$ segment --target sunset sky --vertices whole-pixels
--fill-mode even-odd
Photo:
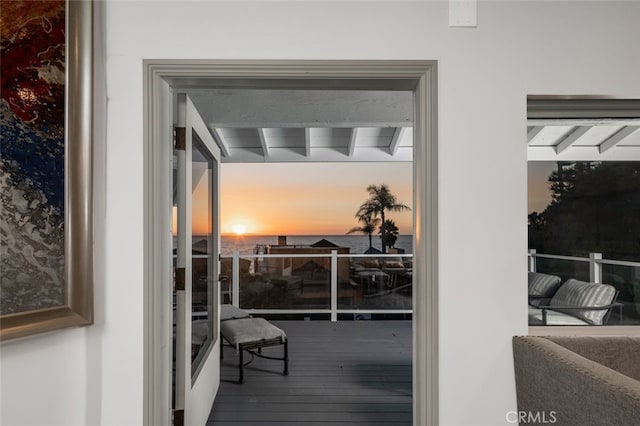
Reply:
[[[400,202],[412,207],[412,162],[397,162],[393,163],[237,163],[223,164],[221,168],[221,230],[223,234],[234,233],[234,227],[244,226],[247,234],[270,235],[343,235],[351,228],[359,225],[354,216],[359,207],[368,197],[366,187],[371,184],[387,184]],[[386,216],[396,222],[401,234],[412,234],[412,211],[399,213],[391,212]]]
[[[222,234],[233,234],[240,229],[243,233],[257,235],[343,235],[351,228],[359,225],[354,216],[359,206],[369,197],[366,188],[369,184],[388,184],[399,201],[412,207],[412,163],[408,162],[389,163],[237,163],[223,164],[221,170],[221,216],[220,221]],[[542,212],[552,199],[547,178],[556,167],[556,162],[528,162],[528,213],[535,211]],[[390,212],[387,216],[396,222],[401,234],[412,234],[412,212]],[[194,211],[206,212],[205,188],[198,185],[194,194]],[[194,218],[194,234],[204,234],[205,214],[199,214],[201,221]]]
[[[528,213],[535,212],[541,213],[551,201],[551,194],[550,187],[548,183],[548,178],[552,171],[557,169],[557,162],[530,161],[528,164]]]

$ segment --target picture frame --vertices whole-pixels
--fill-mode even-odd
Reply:
[[[93,320],[93,197],[92,193],[93,179],[93,125],[92,121],[93,87],[93,5],[91,0],[66,0],[65,13],[64,120],[64,268],[61,296],[62,304],[55,306],[0,315],[0,340],[13,339],[64,328],[92,324]]]

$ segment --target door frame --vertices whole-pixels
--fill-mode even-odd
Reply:
[[[295,89],[299,88],[385,90],[411,90],[414,94],[414,152],[413,156],[414,228],[414,278],[413,305],[413,424],[431,426],[438,425],[439,354],[438,295],[438,234],[437,79],[437,61],[383,61],[235,60],[144,60],[144,110],[143,172],[144,178],[144,274],[143,278],[144,322],[144,355],[143,424],[148,425],[170,425],[171,351],[171,229],[170,192],[172,149],[172,90],[212,87]]]

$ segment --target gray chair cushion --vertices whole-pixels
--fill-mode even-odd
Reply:
[[[609,285],[603,284],[590,283],[573,279],[569,279],[560,287],[549,303],[552,308],[557,311],[566,313],[595,325],[602,325],[603,319],[608,310],[562,310],[561,307],[566,306],[575,306],[596,307],[608,305],[612,303],[616,294],[615,288]]]
[[[552,297],[560,285],[561,278],[558,276],[534,272],[528,272],[528,294],[536,296]]]
[[[529,302],[530,305],[537,307],[541,305],[548,305],[550,298],[554,295],[561,283],[561,278],[558,276],[534,272],[528,272],[528,296],[537,296],[534,298],[530,297]],[[548,298],[546,299],[541,299],[541,297]]]

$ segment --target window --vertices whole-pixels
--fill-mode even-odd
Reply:
[[[640,325],[640,193],[640,137],[637,102],[606,100],[555,100],[530,98],[528,128],[528,220],[529,254],[528,288],[529,292],[529,325]],[[629,158],[636,161],[620,161]]]

